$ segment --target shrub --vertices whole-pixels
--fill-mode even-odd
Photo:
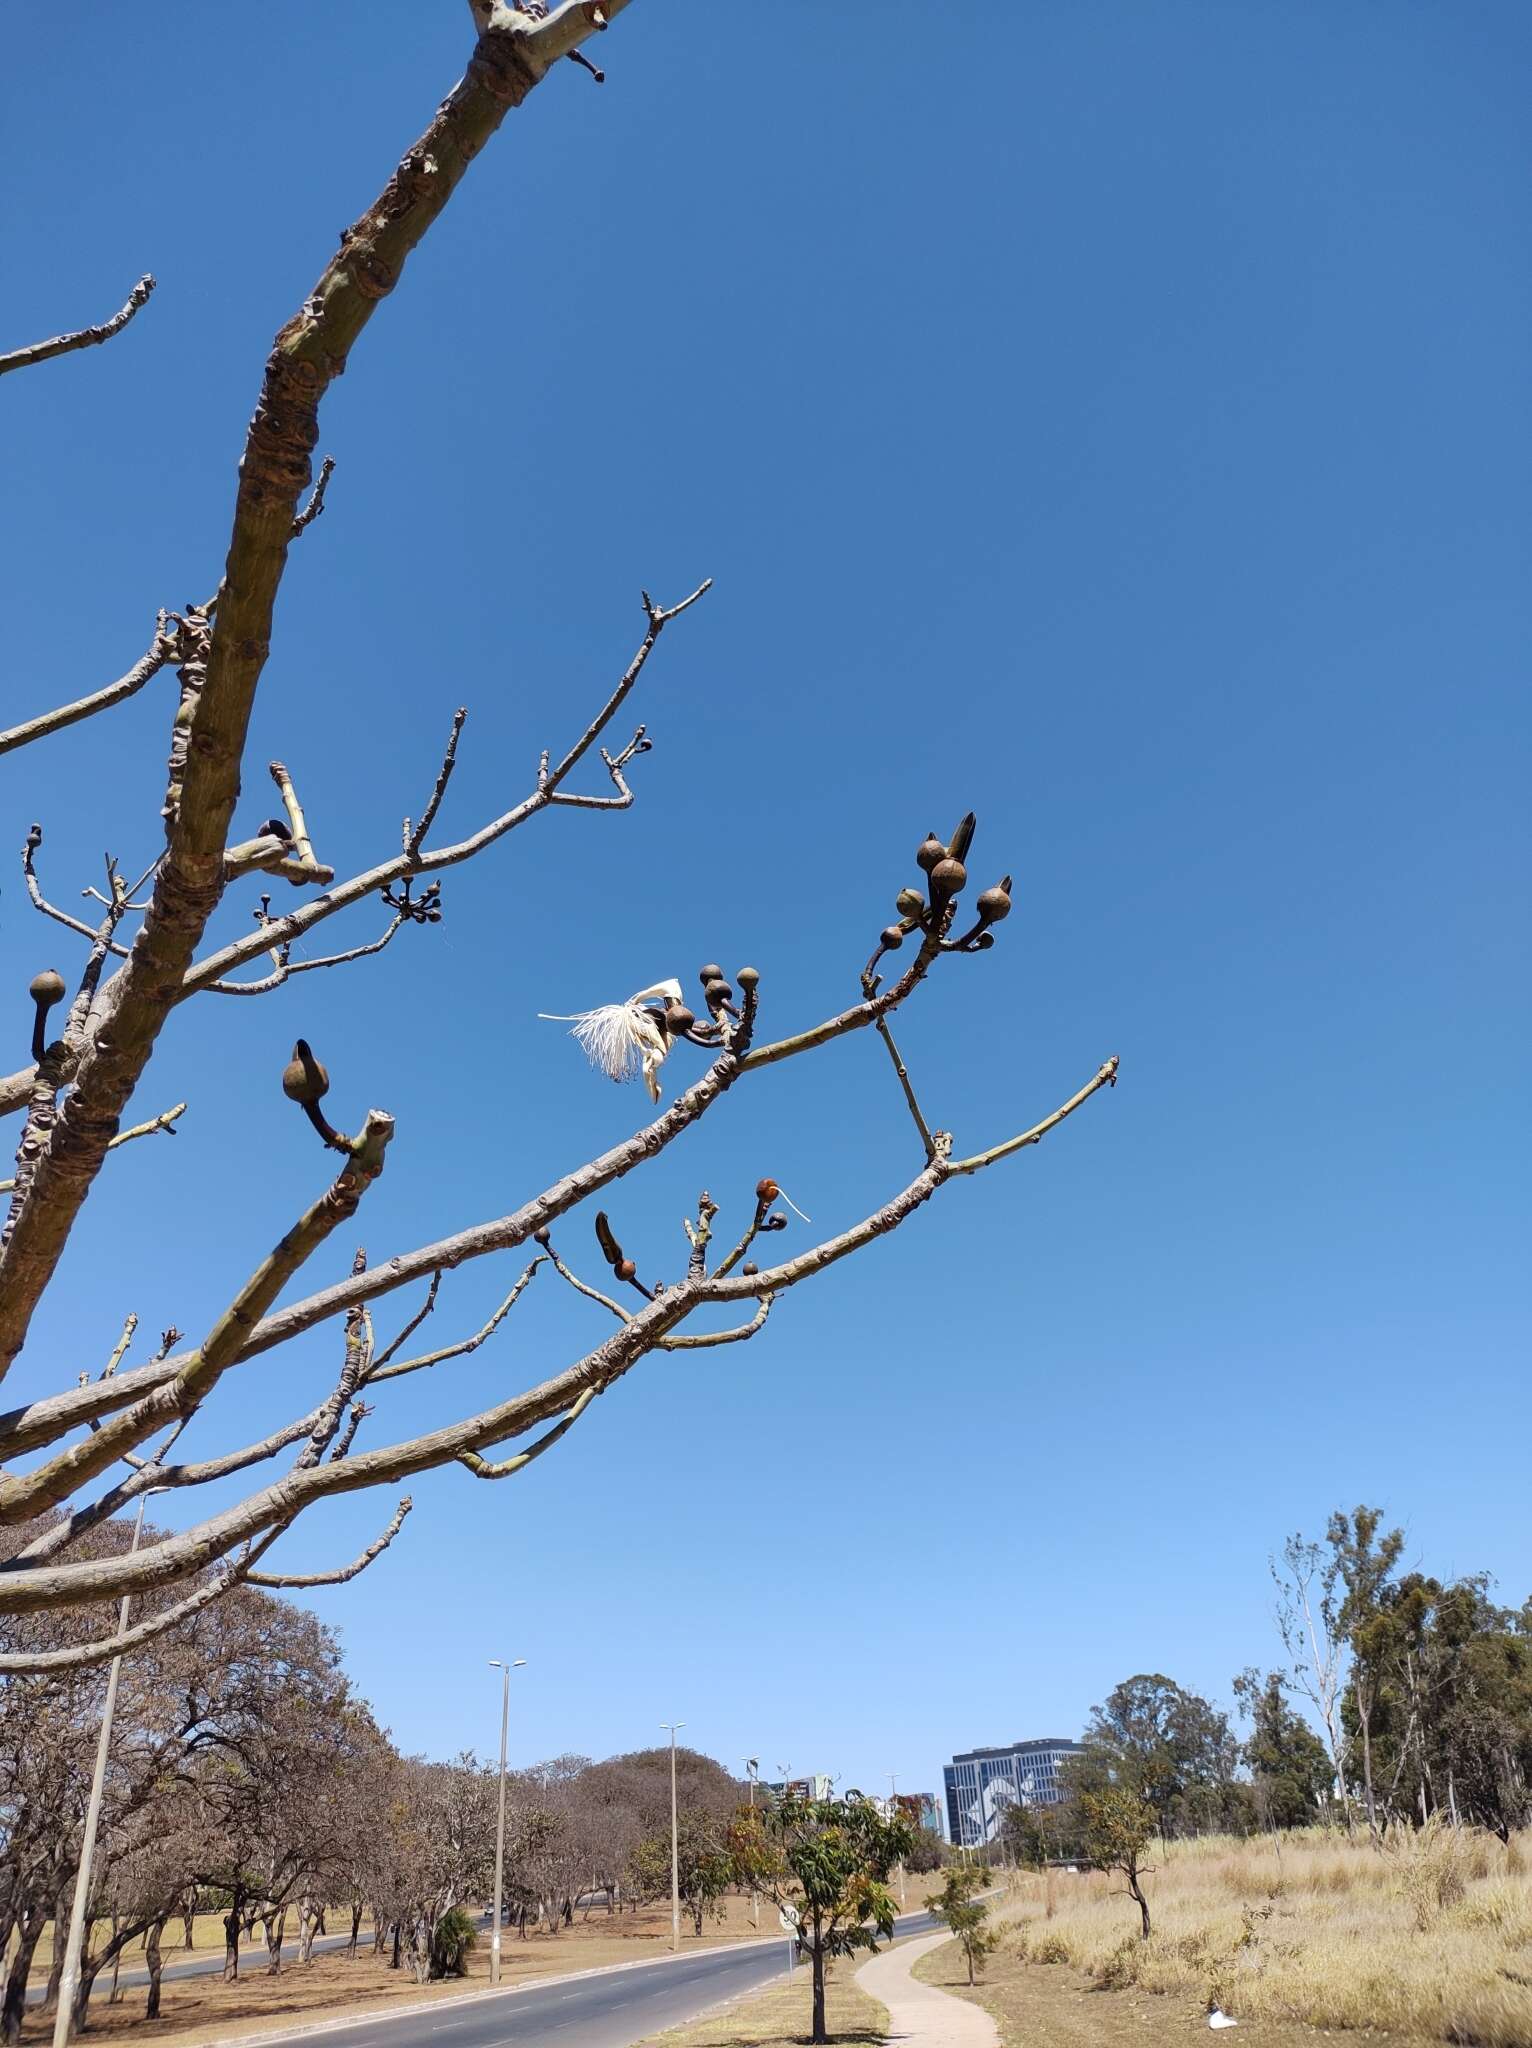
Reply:
[[[468,1957],[476,1943],[477,1933],[472,1918],[462,1907],[453,1907],[440,1917],[433,1932],[431,1954],[431,1975],[436,1978],[466,1975]]]

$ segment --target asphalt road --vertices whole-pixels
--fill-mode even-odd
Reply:
[[[555,1981],[527,1990],[508,1989],[463,2003],[391,2018],[385,2014],[347,2026],[326,2028],[315,2048],[627,2048],[651,2034],[685,2022],[717,2004],[772,1983],[786,1974],[786,1937],[743,1948],[700,1951],[665,1960],[616,1968],[591,1977]],[[930,1913],[904,1915],[896,1926],[900,1936],[928,1931],[934,1924]]]

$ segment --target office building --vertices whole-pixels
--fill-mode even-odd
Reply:
[[[1007,1809],[1014,1804],[1041,1806],[1057,1803],[1065,1791],[1059,1774],[1067,1758],[1080,1752],[1081,1744],[1063,1738],[1040,1738],[1001,1748],[983,1748],[956,1754],[943,1771],[949,1838],[955,1846],[977,1848],[996,1840]]]

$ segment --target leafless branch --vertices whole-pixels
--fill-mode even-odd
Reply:
[[[240,1572],[242,1582],[253,1586],[271,1589],[304,1589],[345,1583],[356,1577],[390,1546],[413,1506],[412,1498],[405,1496],[400,1502],[390,1522],[377,1538],[348,1565],[334,1570],[305,1574],[270,1574],[247,1570]]]
[[[319,475],[314,485],[307,503],[294,517],[291,529],[291,537],[296,539],[316,520],[320,517],[324,509],[327,488],[336,466],[334,459],[328,455],[323,458]]]
[[[473,1451],[465,1450],[457,1454],[457,1460],[477,1477],[486,1480],[497,1480],[517,1474],[559,1441],[571,1428],[602,1389],[598,1386],[589,1386],[579,1395],[566,1415],[552,1428],[521,1453],[501,1461],[490,1461]]]
[[[176,640],[165,633],[166,614],[161,613],[154,640],[144,655],[122,677],[98,691],[47,712],[0,733],[0,756],[57,733],[136,694],[154,675],[176,657]]]
[[[457,747],[467,714],[467,706],[459,706],[454,715],[451,728],[435,783],[419,822],[412,827],[406,818],[402,839],[405,861],[414,862],[440,806],[455,766]]]
[[[106,1149],[110,1151],[137,1139],[163,1131],[169,1135],[176,1135],[176,1121],[187,1112],[188,1104],[183,1101],[154,1117],[117,1134],[109,1143]],[[13,1191],[15,1179],[0,1180],[0,1193]]]
[[[160,1386],[84,1440],[25,1475],[0,1475],[0,1525],[15,1525],[64,1500],[79,1485],[99,1474],[163,1423],[195,1411],[234,1359],[247,1332],[292,1276],[335,1229],[354,1214],[363,1193],[382,1171],[385,1152],[393,1133],[393,1120],[383,1112],[371,1109],[335,1182],[299,1219],[261,1263],[214,1324],[203,1344]]]
[[[713,1347],[746,1340],[763,1328],[773,1305],[773,1297],[769,1294],[762,1297],[756,1315],[747,1324],[711,1333],[685,1334],[663,1337],[657,1340],[655,1348],[667,1351]]]
[[[921,1109],[903,1060],[894,1041],[885,1016],[879,1015],[875,1020],[874,1027],[887,1048],[911,1114],[921,1138],[927,1160],[934,1156],[934,1141]]]
[[[439,1270],[432,1274],[426,1297],[421,1307],[404,1325],[390,1344],[378,1354],[370,1370],[374,1378],[380,1369],[392,1360],[408,1339],[434,1311],[442,1274]]]
[[[30,345],[0,356],[0,375],[35,365],[58,356],[103,343],[122,331],[146,303],[156,287],[156,279],[147,272],[138,280],[123,307],[107,321]]]
[[[530,1283],[542,1261],[541,1257],[533,1259],[486,1323],[469,1338],[417,1357],[385,1365],[381,1362],[367,1374],[363,1384],[371,1387],[389,1379],[432,1367],[447,1360],[473,1352],[493,1334]]]

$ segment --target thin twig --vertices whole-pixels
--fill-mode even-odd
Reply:
[[[183,1101],[155,1117],[120,1133],[108,1142],[108,1151],[140,1138],[163,1131],[169,1135],[177,1135],[175,1128],[176,1121],[187,1112],[188,1104]],[[0,1180],[0,1193],[13,1191],[15,1184],[14,1179]]]
[[[111,339],[128,325],[156,289],[156,278],[146,272],[137,282],[123,307],[107,321],[33,344],[0,356],[0,376]]]
[[[935,1149],[931,1133],[921,1110],[906,1068],[884,1017],[880,1014],[874,1021],[875,1029],[887,1047],[911,1114],[921,1138],[927,1161],[933,1157]]]
[[[412,1498],[407,1496],[400,1501],[393,1517],[385,1529],[359,1556],[346,1566],[330,1571],[306,1574],[267,1574],[247,1570],[240,1573],[241,1581],[252,1586],[274,1589],[297,1589],[342,1584],[354,1579],[388,1548],[412,1509]]]
[[[369,1377],[376,1377],[377,1372],[393,1358],[407,1340],[434,1310],[441,1279],[441,1272],[439,1268],[432,1274],[427,1294],[423,1305],[405,1324],[391,1343],[378,1354],[369,1370]]]
[[[486,1341],[513,1307],[543,1261],[540,1255],[531,1261],[508,1294],[485,1325],[471,1337],[437,1351],[370,1371],[363,1384],[370,1387],[394,1377],[433,1366],[452,1358],[471,1353]]]
[[[404,853],[407,860],[413,862],[437,813],[454,769],[458,742],[467,714],[467,706],[459,706],[455,713],[438,775],[424,811],[412,830],[407,819],[403,840]]]
[[[164,614],[148,651],[118,680],[93,693],[24,722],[0,733],[0,756],[51,735],[131,697],[176,656],[176,642],[163,632]]]
[[[328,455],[323,458],[320,471],[307,504],[293,519],[290,537],[297,538],[321,515],[324,509],[326,491],[336,466],[334,459]]]

